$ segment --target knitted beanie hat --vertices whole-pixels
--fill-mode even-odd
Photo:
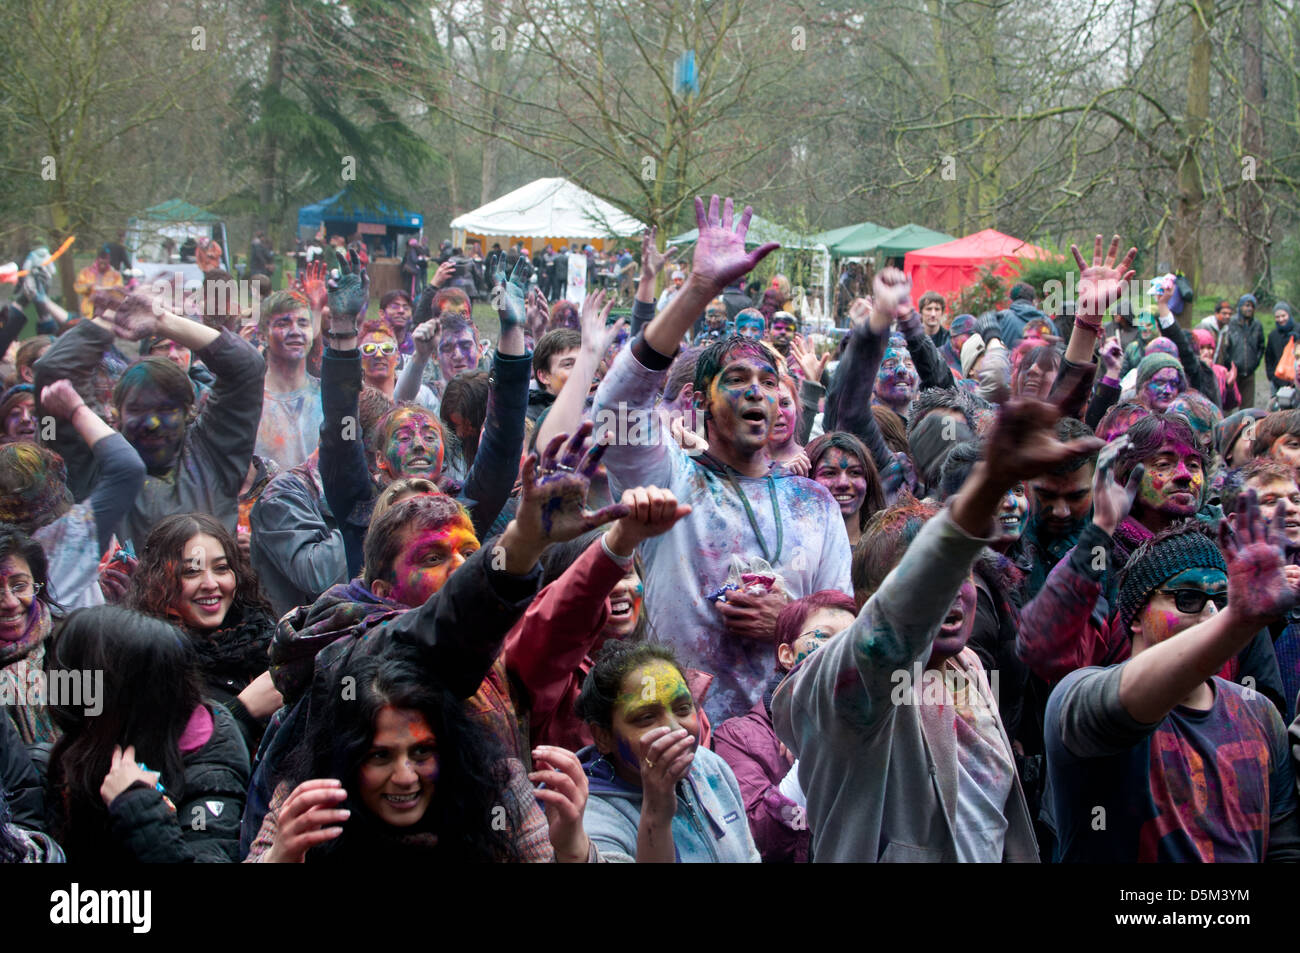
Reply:
[[[1145,345],[1144,352],[1147,355],[1158,352],[1166,354],[1177,358],[1178,354],[1177,346],[1172,339],[1164,337],[1156,337]]]
[[[1183,375],[1182,365],[1178,358],[1159,352],[1146,355],[1138,366],[1138,371],[1136,384],[1139,389],[1159,371],[1166,368],[1173,368]]]
[[[949,328],[950,335],[955,338],[964,335],[969,335],[975,333],[976,321],[974,316],[967,313],[962,313],[953,318]]]
[[[969,377],[975,365],[986,349],[985,342],[979,333],[972,333],[962,347],[960,356],[963,375]]]
[[[1125,567],[1119,590],[1119,613],[1123,631],[1128,632],[1132,622],[1146,604],[1151,594],[1171,578],[1190,568],[1215,568],[1227,573],[1226,562],[1216,543],[1208,536],[1209,524],[1199,521],[1180,525],[1177,532],[1159,536],[1144,543],[1131,555]]]
[[[9,388],[0,395],[0,423],[18,403],[25,398],[34,400],[34,386],[27,383],[20,383]]]

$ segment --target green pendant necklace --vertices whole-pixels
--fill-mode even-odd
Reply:
[[[771,566],[775,568],[783,550],[783,526],[778,504],[774,478],[770,474],[766,477],[776,531],[776,547],[775,556],[770,553],[764,537],[758,525],[754,511],[746,495],[736,479],[734,474],[728,470],[725,475],[739,496],[764,557]]]

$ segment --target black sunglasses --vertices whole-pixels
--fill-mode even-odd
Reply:
[[[1212,601],[1218,611],[1223,611],[1228,603],[1228,592],[1223,592],[1211,594],[1197,589],[1161,589],[1159,592],[1173,596],[1176,609],[1181,613],[1192,615],[1202,612],[1207,601]]]

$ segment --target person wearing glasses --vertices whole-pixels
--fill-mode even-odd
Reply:
[[[1265,518],[1253,489],[1238,498],[1233,520],[1220,523],[1218,546],[1207,523],[1195,520],[1178,523],[1143,542],[1130,557],[1119,580],[1119,622],[1132,639],[1131,658],[1117,665],[1083,668],[1066,676],[1050,695],[1045,722],[1048,774],[1059,838],[1058,859],[1074,862],[1271,862],[1300,860],[1300,827],[1296,813],[1296,789],[1285,726],[1276,708],[1259,692],[1221,677],[1220,671],[1267,626],[1282,621],[1300,600],[1300,585],[1285,556],[1285,522],[1288,509],[1274,506],[1274,519]]]
[[[30,687],[41,684],[47,643],[52,631],[52,611],[59,607],[51,604],[47,581],[47,562],[41,545],[25,533],[11,525],[0,523],[0,703],[24,744],[51,742],[57,736],[43,697],[34,697]]]
[[[400,358],[398,342],[390,324],[385,320],[364,321],[359,332],[358,345],[361,358],[363,383],[376,389],[393,401],[397,380],[397,371]],[[422,384],[413,402],[436,413],[439,405],[437,395],[426,385]]]

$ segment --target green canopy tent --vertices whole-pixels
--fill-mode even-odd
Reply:
[[[864,222],[856,225],[833,229],[818,236],[827,246],[832,256],[838,258],[863,257],[876,247],[880,237],[890,233],[895,230],[872,222]]]
[[[830,286],[830,263],[832,254],[817,235],[802,235],[786,227],[755,214],[751,216],[746,238],[746,247],[753,247],[770,242],[777,242],[785,249],[813,251],[822,257],[821,268],[821,281],[823,301],[829,300]],[[698,240],[698,229],[693,229],[668,239],[671,245],[689,245]],[[735,218],[739,221],[739,211]]]
[[[873,247],[878,262],[894,258],[903,258],[907,252],[930,247],[955,240],[954,236],[932,230],[910,222],[878,237]]]

